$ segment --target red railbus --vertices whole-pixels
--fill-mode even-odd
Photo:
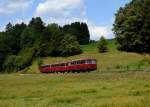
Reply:
[[[97,69],[97,60],[95,59],[80,59],[82,60],[77,60],[66,62],[51,64],[45,65],[41,65],[39,68],[40,72],[45,73],[55,73],[62,72],[60,73],[69,72],[81,72],[92,71]]]

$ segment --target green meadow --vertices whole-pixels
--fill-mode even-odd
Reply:
[[[6,74],[0,75],[0,107],[150,107],[150,72],[139,72],[117,73],[104,73],[90,72],[92,73],[66,74],[10,74]]]
[[[31,66],[18,73],[6,74],[0,74],[0,107],[150,107],[150,56],[146,54],[142,54],[122,52],[117,51],[115,42],[114,40],[110,40],[108,45],[110,50],[106,53],[97,53],[96,43],[91,44],[82,46],[83,52],[81,55],[79,55],[63,58],[65,57],[50,57],[42,58],[44,63],[45,64],[65,61],[78,59],[83,58],[96,58],[98,62],[97,70],[89,73],[82,73],[48,74],[41,74],[38,69],[38,66],[36,58]]]

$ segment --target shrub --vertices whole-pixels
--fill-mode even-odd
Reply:
[[[61,54],[61,56],[69,56],[79,54],[82,52],[81,48],[78,42],[74,36],[69,34],[67,34],[67,36],[66,34],[64,38],[61,42],[61,46],[59,47]]]
[[[3,70],[7,71],[5,72],[10,72],[14,70],[15,66],[14,62],[17,56],[15,55],[11,55],[9,56],[8,56],[4,62],[3,66]]]
[[[39,57],[37,60],[37,62],[39,66],[43,64],[43,60]]]
[[[98,51],[101,53],[107,52],[108,50],[108,45],[107,47],[108,44],[106,39],[102,36],[98,42]]]

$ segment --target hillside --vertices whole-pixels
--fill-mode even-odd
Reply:
[[[46,64],[60,62],[66,61],[79,59],[84,58],[96,58],[98,62],[98,67],[97,72],[112,71],[117,71],[121,72],[131,70],[147,70],[150,65],[150,57],[149,55],[133,53],[123,52],[117,51],[116,46],[115,40],[111,39],[113,40],[108,40],[109,44],[108,42],[109,51],[106,53],[98,53],[97,49],[97,45],[96,43],[92,43],[88,45],[81,45],[83,52],[82,54],[69,57],[46,57],[42,58],[45,65]],[[33,61],[32,65],[24,70],[22,71],[25,73],[40,73],[38,69],[37,59],[34,61]]]
[[[97,52],[96,47],[96,43],[82,46],[83,54],[65,58],[63,57],[49,57],[43,58],[45,64],[57,62],[62,61],[73,60],[83,58],[96,58],[98,61],[98,68],[95,72],[87,73],[77,73],[55,74],[40,74],[38,68],[36,59],[31,66],[20,73],[6,74],[0,74],[0,107],[150,107],[150,74],[149,70],[150,62],[150,56],[146,55],[142,55],[134,53],[119,52],[116,49],[115,41],[109,41],[109,52],[101,54]],[[23,73],[29,73],[27,74],[21,74]],[[28,74],[32,72],[34,74]]]

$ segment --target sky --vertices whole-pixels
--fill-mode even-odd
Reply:
[[[125,4],[130,2],[132,0],[0,0],[0,31],[4,30],[6,25],[10,22],[13,24],[24,22],[27,24],[32,18],[33,17],[41,17],[45,24],[53,23],[57,23],[62,26],[66,24],[69,24],[76,21],[86,22],[88,25],[91,37],[89,37],[93,40],[97,40],[102,36],[106,37],[107,38],[113,38],[114,36],[113,31],[112,33],[112,28],[115,18],[115,14],[119,8],[124,6]]]

